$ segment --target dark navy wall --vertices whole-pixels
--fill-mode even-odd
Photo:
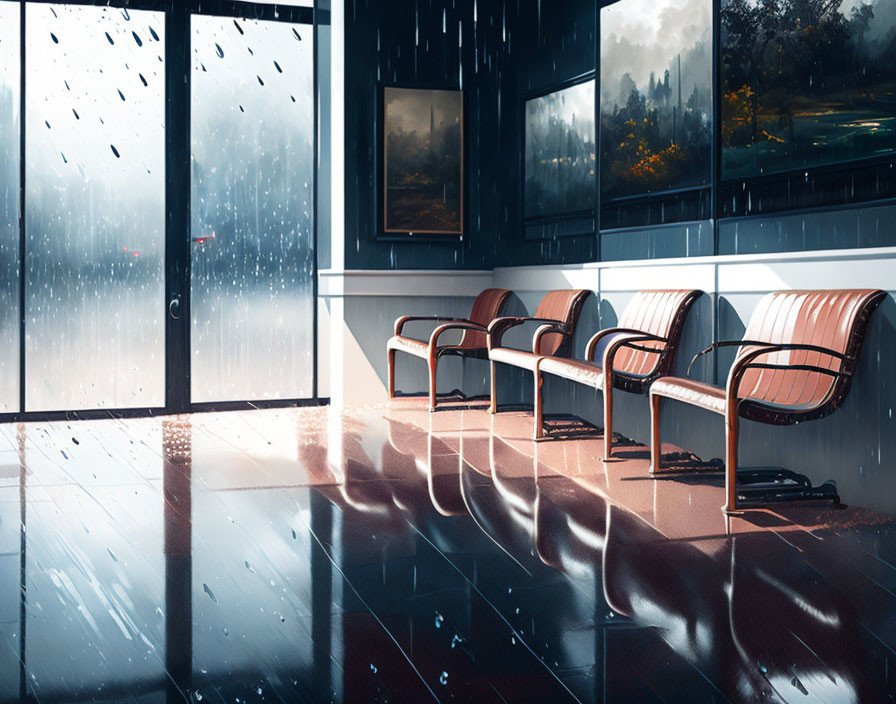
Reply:
[[[501,174],[502,212],[498,231],[502,266],[575,263],[595,260],[597,256],[595,233],[581,237],[560,237],[542,240],[525,240],[522,233],[521,210],[521,197],[524,102],[526,96],[595,70],[596,46],[596,3],[588,0],[552,0],[548,2],[533,0],[507,3],[506,13],[507,39],[504,55],[504,69],[498,77],[502,117],[500,147],[505,168]]]
[[[521,220],[521,165],[524,97],[596,69],[598,0],[346,0],[346,222],[345,265],[347,269],[489,269],[499,266],[566,264],[601,260],[606,261],[853,248],[896,244],[896,228],[891,227],[893,206],[873,202],[837,209],[837,193],[832,193],[833,210],[724,219],[715,230],[711,221],[611,231],[586,236],[525,240]],[[378,81],[424,86],[458,85],[465,90],[467,152],[466,175],[467,234],[463,242],[440,243],[376,241],[376,193],[377,87]],[[883,199],[892,195],[886,185],[878,195]],[[734,190],[746,192],[747,183]]]
[[[497,68],[496,19],[489,2],[470,0],[347,0],[345,73],[346,91],[346,195],[345,267],[351,269],[490,269],[496,264],[496,224],[502,198],[495,173],[501,171],[496,146],[499,115],[494,101]],[[376,197],[377,91],[379,82],[425,87],[462,87],[465,91],[467,152],[466,173],[468,232],[463,242],[390,242],[377,240]]]

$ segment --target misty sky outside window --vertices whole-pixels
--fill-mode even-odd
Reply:
[[[160,13],[105,8],[28,3],[26,33],[27,79],[26,212],[26,408],[32,411],[47,410],[160,406],[164,401],[164,247],[165,241],[164,172],[164,16]]]
[[[19,4],[0,2],[0,412],[14,412],[19,410],[19,322],[19,268],[18,264],[19,176],[20,165],[19,146],[20,67]]]
[[[193,16],[192,23],[194,57],[192,68],[192,206],[191,210],[192,310],[192,398],[194,402],[304,398],[313,395],[313,175],[313,34],[306,25]]]
[[[712,137],[712,3],[708,0],[624,0],[601,10],[601,194],[609,199],[709,184]]]

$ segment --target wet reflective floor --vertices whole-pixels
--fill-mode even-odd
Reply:
[[[166,418],[0,426],[0,701],[229,702],[881,702],[893,700],[896,635],[896,531],[890,518],[852,508],[837,511],[822,503],[748,510],[728,523],[721,513],[724,492],[716,478],[696,473],[650,480],[645,447],[622,446],[610,462],[600,460],[600,437],[587,433],[532,443],[530,413],[490,415],[480,408],[427,413],[421,399],[406,399],[379,408],[272,410]]]

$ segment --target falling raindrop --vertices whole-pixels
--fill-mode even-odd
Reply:
[[[245,33],[243,29],[241,27],[237,20],[234,20],[234,24],[240,35],[244,35]]]
[[[219,603],[214,593],[209,586],[205,583],[203,583],[203,589],[206,594],[210,597],[215,604]]]
[[[257,79],[260,85],[263,86],[265,85],[264,82],[261,77],[257,75]]]
[[[142,47],[143,46],[143,42],[142,40],[136,32],[132,32],[132,34],[136,43],[137,43],[138,47]]]
[[[443,671],[439,677],[439,681],[442,686],[447,685],[448,679],[448,673],[444,671]]]
[[[80,118],[78,112],[74,109],[73,108],[73,113],[76,120],[80,120]]]
[[[154,30],[154,29],[150,27],[149,30],[152,37],[155,41],[160,41],[160,39],[158,35]]]
[[[110,145],[113,153],[116,157],[116,158],[120,158],[120,154],[116,147],[114,145]]]
[[[298,32],[294,27],[292,30],[293,34],[298,41],[302,41],[302,39]]]
[[[444,622],[444,618],[440,613],[436,613],[435,620],[435,627],[437,628],[441,628],[441,627]]]
[[[126,101],[126,99],[122,91],[119,88],[118,93],[122,101]]]
[[[371,671],[375,674],[378,672],[378,669],[375,665],[371,663],[370,666]]]
[[[108,32],[105,32],[105,35],[110,45],[114,45],[115,43],[114,41]]]
[[[283,73],[283,70],[277,61],[276,60],[273,62],[275,67],[279,73]]]
[[[139,74],[139,77],[143,84],[143,85],[148,87],[148,83],[145,77],[141,74]]]
[[[216,51],[216,52],[219,58],[224,58],[224,52],[222,48],[219,44],[215,43]]]
[[[59,44],[59,41],[55,34],[51,33],[50,34],[52,40],[55,44]]]

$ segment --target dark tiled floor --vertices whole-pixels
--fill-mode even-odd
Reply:
[[[427,413],[419,400],[409,399],[375,409],[262,411],[177,418],[0,427],[0,701],[32,701],[385,702],[465,701],[486,702],[879,702],[893,699],[892,665],[896,664],[896,533],[890,519],[855,509],[836,511],[824,503],[750,510],[728,523],[719,510],[723,490],[708,476],[649,480],[644,448],[624,446],[610,463],[600,461],[598,437],[530,442],[531,416],[520,412],[490,416],[481,409]]]

